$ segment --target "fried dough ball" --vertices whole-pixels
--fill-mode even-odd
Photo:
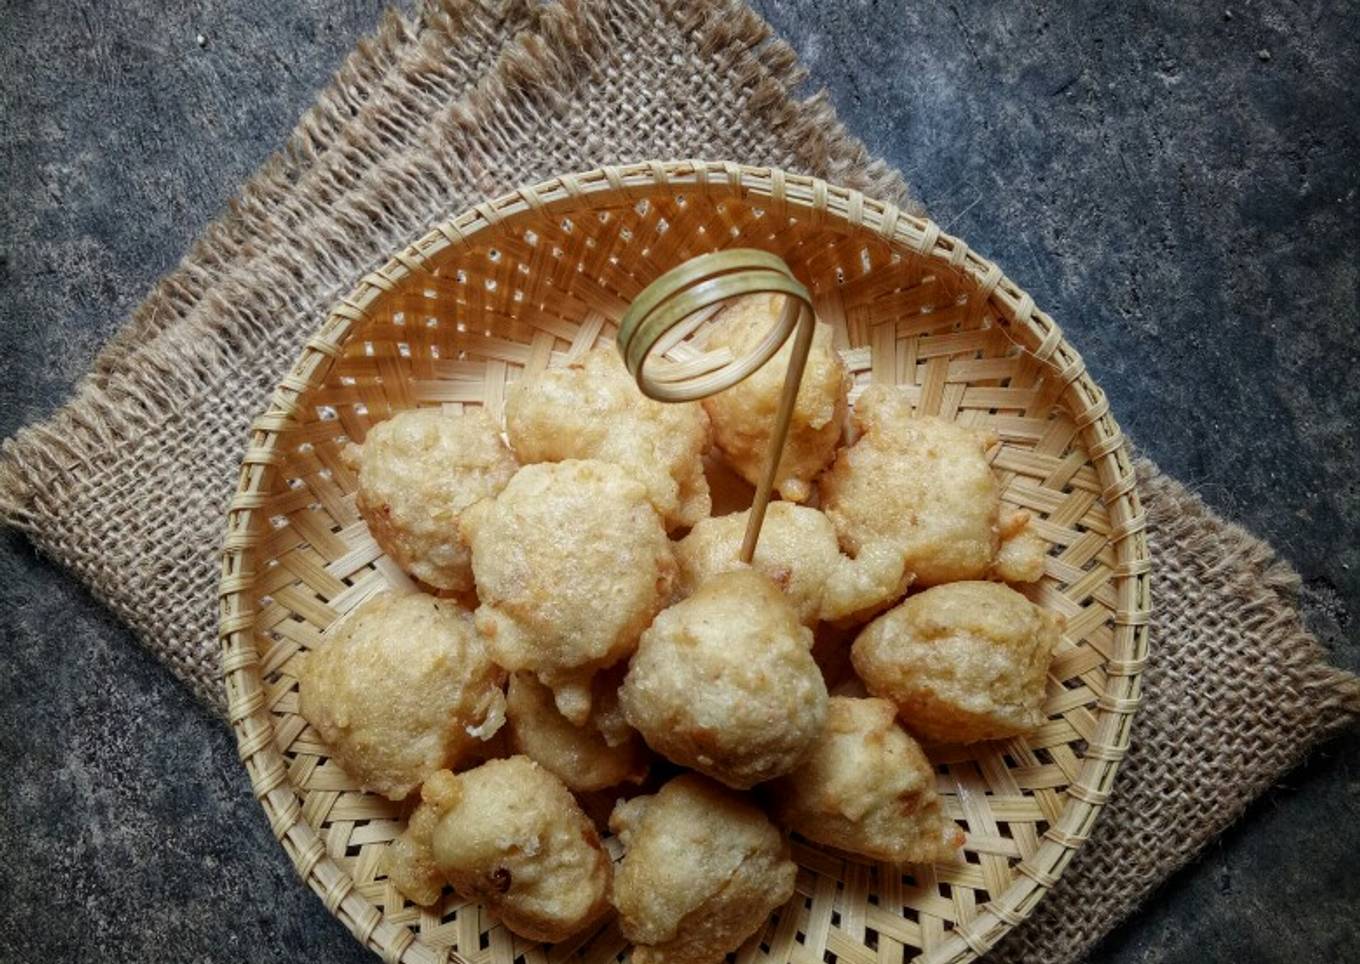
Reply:
[[[1002,584],[976,581],[947,584],[913,596],[869,625],[852,645],[852,662],[870,692],[893,702],[908,729],[936,742],[964,743],[1008,737],[1024,733],[1042,724],[1046,674],[1064,621]]]
[[[455,604],[421,593],[402,595],[383,592],[366,601],[327,631],[319,648],[307,656],[299,677],[300,714],[316,729],[344,771],[366,789],[399,801],[437,769],[454,767],[474,753],[478,744],[494,735],[504,720],[503,672],[492,661],[474,629],[470,615]]]
[[[910,580],[900,553],[879,551],[873,546],[856,560],[841,554],[832,524],[819,510],[782,501],[769,503],[755,553],[753,565],[781,588],[803,623],[811,627],[820,620],[841,621],[862,618],[903,595]],[[713,575],[746,567],[737,559],[750,513],[746,511],[702,520],[676,546],[676,558],[680,570],[679,591],[686,596]]]
[[[507,727],[514,750],[531,758],[558,777],[573,791],[595,791],[626,781],[640,782],[648,770],[646,750],[639,735],[627,724],[618,705],[617,690],[620,674],[607,671],[596,676],[592,687],[593,699],[589,718],[583,726],[574,725],[558,712],[551,692],[529,673],[517,673],[511,678],[507,696]]]
[[[518,466],[489,416],[480,407],[457,416],[430,409],[405,411],[373,427],[359,451],[347,450],[347,457],[357,461],[358,481],[356,504],[376,542],[401,568],[436,589],[464,592],[473,588],[469,551],[459,538],[459,516],[468,506],[503,489]]]
[[[429,907],[437,902],[447,881],[435,861],[432,848],[434,831],[443,809],[456,791],[455,777],[449,770],[441,770],[431,775],[421,788],[421,801],[409,818],[407,826],[383,853],[380,869],[406,898],[423,907]]]
[[[824,681],[810,651],[812,637],[778,589],[765,576],[748,569],[718,575],[702,585],[690,598],[662,612],[644,633],[618,696],[625,716],[653,749],[676,763],[699,770],[731,786],[743,789],[790,771],[808,751],[824,725],[827,695]]]
[[[553,691],[559,711],[576,726],[585,724],[591,708],[590,680],[594,673],[630,655],[640,634],[670,597],[676,567],[670,544],[642,484],[617,465],[587,460],[524,466],[495,499],[481,502],[463,514],[462,531],[472,549],[472,563],[481,602],[475,616],[476,626],[494,660],[509,671],[531,671]]]
[[[434,864],[461,898],[482,901],[513,933],[538,941],[559,941],[575,936],[597,922],[607,910],[612,864],[596,830],[562,782],[525,756],[490,761],[456,776],[441,777],[435,801],[439,811],[431,842]]]
[[[834,696],[829,700],[827,724],[808,759],[791,773],[770,784],[768,795],[776,821],[812,840],[855,853],[890,862],[932,863],[952,857],[965,839],[958,827],[944,817],[935,786],[935,771],[918,744],[897,724],[894,704],[882,699],[856,699]]]
[[[835,527],[843,548],[857,555],[873,545],[902,553],[917,586],[931,586],[954,581],[985,578],[994,573],[1004,527],[1013,539],[1026,532],[1027,513],[1001,516],[1000,486],[984,454],[996,441],[995,433],[963,426],[935,417],[912,418],[909,398],[898,387],[872,385],[855,404],[854,420],[864,435],[852,446],[843,450],[820,481],[821,505]],[[1003,575],[1038,577],[1042,570],[1042,557],[1036,572],[1032,562],[1035,543],[1032,537],[1021,547],[1020,560],[1007,555]]]
[[[845,423],[851,379],[845,365],[833,345],[831,326],[817,323],[774,486],[783,498],[802,503],[811,495],[814,478],[832,461]],[[739,384],[701,401],[713,424],[715,442],[731,465],[752,484],[757,484],[766,467],[771,445],[771,434],[793,345],[792,336],[767,363]],[[783,295],[757,294],[739,298],[721,311],[706,346],[710,349],[728,348],[736,359],[748,355],[777,321],[783,309]]]
[[[701,458],[710,445],[709,419],[698,403],[667,404],[644,397],[612,346],[599,346],[566,367],[551,368],[514,384],[508,392],[505,408],[508,440],[522,463],[555,462],[571,459],[596,459],[621,465],[645,485],[648,496],[669,529],[688,526],[710,514],[711,500]]]
[[[618,835],[626,850],[615,876],[612,897],[623,935],[635,945],[632,960],[637,964],[715,964],[761,927],[770,913],[793,896],[797,870],[783,834],[746,798],[693,773],[672,779],[654,795],[619,802],[610,818],[610,828]]]

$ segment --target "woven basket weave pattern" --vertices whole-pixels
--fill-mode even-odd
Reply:
[[[1126,747],[1146,654],[1150,567],[1132,465],[1103,395],[1055,324],[996,268],[934,225],[818,180],[726,163],[645,164],[558,178],[484,204],[446,223],[372,273],[334,309],[253,428],[228,526],[223,565],[221,639],[230,715],[243,759],[273,828],[303,877],[358,937],[389,960],[558,961],[577,951],[590,961],[612,960],[627,946],[612,923],[580,946],[543,948],[511,935],[480,908],[455,899],[428,911],[407,903],[378,872],[381,851],[400,830],[399,810],[384,799],[357,791],[298,714],[294,656],[315,645],[325,627],[376,590],[410,582],[377,548],[353,506],[355,479],[339,457],[341,447],[396,411],[415,406],[484,406],[499,419],[508,383],[609,340],[630,300],[658,275],[686,258],[722,247],[758,247],[780,254],[806,284],[855,377],[852,401],[870,381],[906,385],[917,411],[995,429],[1004,441],[992,459],[1008,504],[1029,510],[1053,549],[1033,598],[1067,617],[1067,631],[1050,673],[1046,724],[1026,738],[947,751],[935,758],[947,810],[968,832],[965,863],[900,869],[795,842],[800,869],[797,894],[739,954],[738,961],[848,961],[971,961],[1028,914],[1090,832]]]

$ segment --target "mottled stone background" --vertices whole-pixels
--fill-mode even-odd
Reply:
[[[1360,670],[1360,259],[1360,92],[1360,4],[1050,3],[896,4],[761,0],[756,5],[792,43],[853,131],[904,171],[938,222],[999,263],[1061,321],[1109,392],[1122,422],[1142,448],[1222,511],[1270,539],[1303,575],[1309,621],[1343,666]],[[123,318],[287,132],[354,42],[375,26],[379,6],[370,0],[2,1],[0,33],[0,436],[53,410]],[[227,730],[201,710],[110,616],[11,532],[0,535],[0,837],[0,961],[366,961],[370,959],[296,879],[256,807]],[[1096,962],[1359,960],[1360,739],[1350,735],[1319,752],[1099,949]]]

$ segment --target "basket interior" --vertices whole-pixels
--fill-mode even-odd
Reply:
[[[852,401],[872,381],[905,385],[918,412],[994,428],[1004,442],[990,453],[1008,505],[1030,510],[1051,549],[1042,581],[1027,591],[1036,602],[1067,617],[1067,629],[1049,674],[1045,725],[1027,737],[967,747],[931,748],[947,812],[968,832],[964,861],[951,865],[894,867],[794,840],[800,870],[795,898],[737,953],[737,960],[825,964],[969,959],[1025,914],[1066,860],[1039,860],[1044,845],[1075,848],[1104,781],[1089,770],[1088,745],[1107,746],[1130,708],[1110,705],[1110,680],[1128,675],[1129,644],[1120,634],[1121,582],[1133,577],[1116,553],[1103,482],[1085,448],[1066,379],[1013,344],[992,300],[977,297],[977,274],[823,209],[721,183],[688,186],[668,184],[525,204],[474,232],[446,226],[367,280],[373,296],[349,317],[343,338],[313,340],[324,355],[275,443],[269,480],[251,508],[258,536],[249,551],[256,611],[252,629],[263,701],[285,772],[279,786],[295,795],[302,816],[347,884],[344,895],[370,901],[386,924],[414,932],[391,956],[435,961],[451,950],[470,962],[612,961],[627,950],[614,924],[570,946],[543,947],[513,936],[480,908],[448,895],[443,905],[426,911],[405,900],[378,872],[380,852],[401,829],[401,807],[356,788],[298,713],[296,656],[316,644],[325,628],[376,590],[412,583],[375,545],[354,507],[355,478],[339,457],[343,446],[395,412],[415,406],[484,406],[499,420],[507,386],[525,374],[570,360],[612,335],[629,301],[662,272],[691,256],[724,247],[759,247],[780,254],[809,289],[855,379]],[[990,910],[989,930],[973,926]],[[1066,820],[1071,804],[1084,813]]]

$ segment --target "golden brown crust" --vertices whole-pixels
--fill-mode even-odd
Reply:
[[[464,514],[461,527],[472,549],[473,568],[482,602],[475,615],[475,624],[494,660],[510,671],[531,671],[553,690],[559,710],[574,723],[583,724],[590,713],[592,674],[629,656],[639,635],[670,596],[676,566],[668,539],[641,483],[617,466],[601,462],[571,460],[559,463],[529,465],[519,471],[496,499],[483,501]]]
[[[764,924],[767,915],[792,897],[797,870],[782,834],[746,798],[695,774],[686,774],[667,783],[657,794],[619,803],[609,823],[625,847],[625,855],[618,866],[611,895],[624,936],[635,944],[633,960],[653,964],[715,964]]]
[[[458,766],[499,729],[504,718],[503,671],[494,664],[475,632],[470,615],[455,604],[421,593],[402,595],[383,592],[366,601],[326,632],[320,647],[308,655],[299,679],[300,712],[328,745],[336,762],[363,788],[399,801],[437,769]]]
[[[839,454],[835,463],[819,480],[822,506],[835,527],[843,548],[857,557],[868,551],[900,553],[919,587],[989,577],[1001,546],[1002,526],[1000,488],[985,453],[996,441],[995,434],[933,417],[913,417],[910,398],[901,387],[876,385],[867,388],[855,405],[854,417],[862,437]],[[1019,548],[1024,562],[1013,553],[1005,558],[1005,572],[1015,578],[1040,575],[1033,565],[1035,543],[1031,540]]]
[[[568,366],[548,369],[511,387],[506,400],[507,435],[518,458],[525,463],[563,461],[569,459],[596,459],[621,465],[644,484],[649,498],[669,528],[688,526],[709,514],[711,502],[701,456],[710,446],[709,418],[697,403],[669,404],[652,401],[641,394],[612,346],[599,346]]]
[[[826,688],[810,650],[812,637],[777,588],[764,576],[749,569],[720,574],[699,587],[692,597],[662,612],[643,635],[618,698],[627,718],[652,748],[673,761],[698,770],[734,787],[745,788],[789,771],[807,751],[825,723]]]
[[[457,782],[450,771],[442,770],[432,774],[422,787],[420,803],[412,813],[404,830],[382,854],[381,871],[403,895],[418,905],[428,907],[437,902],[447,881],[435,861],[432,848],[434,830],[443,811],[457,799]]]
[[[507,729],[515,751],[528,756],[553,773],[574,791],[595,791],[627,781],[640,782],[648,771],[648,758],[642,739],[623,719],[618,704],[617,689],[622,674],[606,671],[595,678],[592,685],[593,701],[589,719],[581,726],[574,725],[558,712],[551,692],[529,673],[517,673],[511,678],[507,695]]]
[[[882,699],[856,699],[834,696],[829,700],[827,724],[808,758],[791,773],[770,784],[765,792],[778,822],[812,840],[851,852],[890,862],[936,862],[954,857],[965,839],[956,825],[944,817],[935,787],[935,771],[918,744],[896,723],[894,704]]]
[[[1016,511],[1002,515],[1000,537],[1001,541],[992,569],[992,576],[1009,583],[1030,583],[1038,581],[1042,577],[1048,545],[1034,530],[1028,512]]]
[[[935,742],[967,743],[1016,735],[1032,730],[1044,721],[1042,707],[1048,666],[1061,632],[1062,620],[1002,584],[972,581],[942,585],[913,596],[866,627],[852,646],[852,662],[871,693],[894,702],[907,728]]]
[[[467,592],[473,585],[469,551],[458,535],[461,512],[477,501],[500,492],[519,466],[501,439],[498,428],[480,407],[460,415],[449,415],[428,408],[403,412],[371,428],[358,456],[358,484],[356,505],[378,544],[401,568],[435,589]]]
[[[850,383],[849,373],[832,343],[831,327],[819,323],[816,327],[774,487],[786,499],[801,503],[811,495],[813,481],[834,457],[845,424]],[[791,338],[765,365],[738,384],[701,402],[712,421],[715,441],[727,461],[752,484],[757,484],[765,469],[770,450],[770,437],[792,349]],[[714,329],[707,342],[708,349],[729,348],[735,358],[745,356],[760,342],[784,309],[782,295],[756,294],[738,299],[716,316]]]
[[[841,554],[834,529],[825,515],[816,509],[778,500],[769,504],[755,553],[754,567],[778,585],[793,606],[801,622],[811,627],[820,620],[837,621],[853,620],[890,604],[904,593],[910,576],[903,571],[901,554],[863,553],[857,561]],[[679,593],[688,597],[705,580],[720,573],[746,567],[737,559],[750,512],[742,512],[701,520],[675,547],[680,572]]]
[[[594,827],[561,781],[525,756],[487,762],[454,778],[456,789],[441,802],[440,817],[431,839],[435,863],[460,897],[484,902],[514,933],[533,940],[560,941],[584,932],[607,912],[612,865]]]

